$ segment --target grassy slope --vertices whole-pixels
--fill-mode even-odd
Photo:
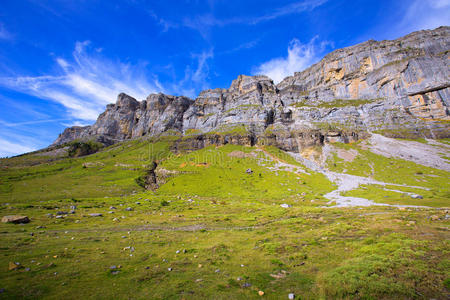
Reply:
[[[448,221],[443,220],[444,213],[425,209],[405,210],[378,207],[359,209],[322,209],[323,194],[334,188],[321,174],[295,175],[286,171],[272,171],[259,165],[254,157],[238,158],[227,155],[232,151],[253,152],[255,148],[235,146],[210,147],[188,154],[170,155],[167,141],[156,144],[135,141],[109,148],[88,157],[62,160],[32,167],[18,167],[27,157],[20,158],[22,162],[1,171],[0,215],[21,214],[30,216],[32,223],[25,225],[0,224],[0,265],[4,270],[0,276],[0,287],[5,289],[0,298],[66,298],[127,299],[131,298],[173,299],[226,298],[238,299],[261,298],[256,292],[263,290],[267,299],[286,299],[288,293],[293,292],[301,299],[322,298],[445,298],[448,292],[445,288],[449,278],[448,233]],[[141,191],[134,180],[153,159],[161,160],[160,167],[182,173],[173,176],[156,192]],[[45,214],[70,210],[69,205],[78,205],[76,213],[63,219],[48,218]],[[6,271],[9,262],[18,262],[32,270]],[[290,159],[276,148],[267,148],[269,153],[283,160]],[[82,168],[82,162],[103,162],[104,167]],[[122,265],[117,275],[111,274],[111,265]],[[430,214],[436,214],[442,218],[437,221],[429,220]],[[280,208],[281,203],[293,204],[291,209]],[[103,217],[88,217],[89,213],[103,213]],[[111,214],[107,213],[112,205],[118,208]],[[254,171],[250,176],[245,171],[248,167]],[[114,167],[118,163],[134,166]],[[133,207],[134,211],[125,211],[125,207]],[[263,158],[262,152],[256,152],[259,158]],[[243,287],[243,283],[250,283],[251,287]],[[270,168],[274,163],[266,162]]]

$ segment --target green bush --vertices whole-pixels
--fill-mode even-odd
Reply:
[[[70,143],[69,142],[69,146],[68,155],[71,157],[78,157],[87,155],[95,153],[100,150],[103,146],[103,144],[93,141],[89,141],[85,142],[81,141],[74,141]]]

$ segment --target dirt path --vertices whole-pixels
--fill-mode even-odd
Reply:
[[[343,173],[332,172],[313,161],[305,158],[298,153],[286,152],[295,159],[314,171],[324,174],[329,180],[337,185],[337,189],[329,193],[324,195],[324,197],[330,200],[327,204],[335,203],[334,207],[344,207],[367,206],[381,206],[404,207],[426,207],[424,206],[396,205],[377,203],[371,200],[363,198],[343,196],[340,193],[356,189],[361,185],[371,184],[384,186],[389,185],[416,188],[427,190],[425,187],[402,185],[382,182],[366,177],[351,175]]]

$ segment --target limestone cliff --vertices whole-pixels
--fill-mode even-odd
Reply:
[[[304,147],[336,141],[346,142],[366,136],[370,132],[377,132],[396,137],[449,137],[450,71],[449,65],[450,27],[441,27],[433,30],[415,32],[399,39],[391,41],[370,41],[354,46],[337,50],[327,55],[318,63],[303,71],[286,78],[276,86],[267,76],[238,76],[228,89],[215,89],[202,91],[195,101],[186,97],[153,94],[140,102],[125,94],[119,94],[116,104],[110,104],[94,125],[85,127],[74,127],[66,129],[53,144],[63,144],[75,139],[96,139],[106,144],[132,138],[165,134],[186,135],[175,146],[189,149],[220,143],[237,143],[244,144],[267,143],[276,145],[284,149],[297,151]]]

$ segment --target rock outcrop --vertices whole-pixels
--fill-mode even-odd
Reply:
[[[147,135],[176,134],[185,136],[173,145],[177,149],[196,149],[211,144],[235,143],[242,144],[271,144],[287,150],[299,151],[303,148],[330,142],[347,142],[367,136],[371,132],[378,132],[391,137],[449,137],[450,71],[449,63],[450,27],[441,27],[434,30],[420,31],[392,41],[370,41],[354,46],[337,50],[327,55],[318,63],[303,71],[286,78],[276,85],[267,76],[238,76],[228,89],[214,89],[202,91],[195,101],[186,97],[153,94],[140,102],[125,94],[119,94],[116,104],[109,104],[93,126],[67,128],[53,144],[59,145],[75,139],[95,139],[106,144]]]

